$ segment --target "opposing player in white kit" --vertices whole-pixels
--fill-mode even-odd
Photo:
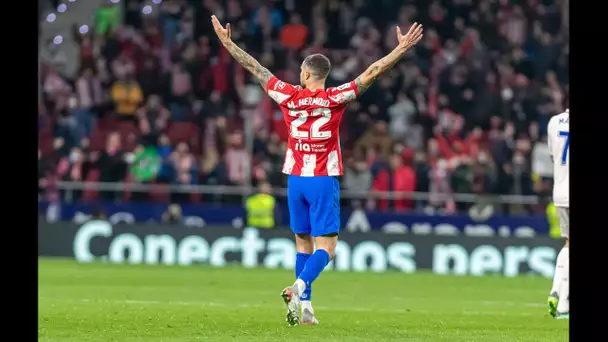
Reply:
[[[551,118],[548,125],[548,144],[553,164],[554,174],[553,200],[560,222],[561,235],[565,238],[565,245],[558,254],[552,288],[548,299],[549,313],[552,316],[559,319],[569,319],[569,108],[566,111]]]

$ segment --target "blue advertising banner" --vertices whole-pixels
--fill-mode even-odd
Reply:
[[[457,235],[462,233],[472,236],[490,236],[494,235],[528,237],[548,234],[548,224],[545,216],[541,215],[525,216],[506,216],[496,215],[483,220],[476,220],[467,215],[428,215],[421,213],[366,212],[361,210],[342,209],[341,222],[342,228],[352,232],[364,232],[372,230],[380,230],[390,233],[411,233],[419,235],[435,234],[440,235]],[[131,223],[160,222],[162,215],[167,209],[167,204],[120,203],[106,204],[76,203],[52,203],[39,201],[39,211],[50,221],[69,221],[82,222],[86,221],[93,210],[102,209],[108,216],[108,220],[113,223]],[[184,225],[189,226],[203,227],[207,225],[218,225],[242,228],[245,224],[246,213],[244,208],[237,206],[219,206],[199,204],[181,204]],[[286,227],[290,224],[287,209],[278,211],[277,226]]]

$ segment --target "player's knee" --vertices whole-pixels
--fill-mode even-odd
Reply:
[[[327,252],[330,258],[330,261],[334,259],[335,255],[335,248],[327,247],[317,247],[316,250],[323,250]]]
[[[311,234],[305,233],[297,233],[295,234],[298,240],[303,240],[307,241],[312,239],[310,235]]]
[[[335,256],[335,252],[337,243],[338,233],[330,233],[318,237],[315,239],[316,249],[321,249],[326,251],[329,255],[331,260],[333,260]]]
[[[299,253],[312,254],[314,250],[314,243],[312,237],[308,234],[295,234],[296,236],[296,251]]]
[[[331,232],[333,233],[329,233],[321,236],[322,237],[333,238],[335,238],[339,235],[338,234],[337,232]]]
[[[564,247],[567,248],[569,248],[569,238],[567,237],[565,237],[565,243]]]

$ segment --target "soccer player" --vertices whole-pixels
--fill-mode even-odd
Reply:
[[[340,225],[340,211],[339,202],[340,186],[337,177],[343,175],[339,135],[339,127],[346,105],[354,100],[403,57],[406,52],[422,38],[422,26],[415,23],[404,36],[397,26],[398,45],[394,50],[370,66],[355,80],[337,87],[325,88],[325,81],[331,69],[330,61],[324,55],[314,54],[307,56],[301,65],[300,86],[295,86],[281,81],[252,57],[232,42],[230,24],[224,28],[216,17],[212,16],[213,27],[222,44],[235,59],[239,63],[255,76],[271,98],[279,104],[289,131],[288,146],[282,172],[288,175],[288,205],[290,213],[290,225],[295,235],[296,247],[296,282],[281,292],[282,298],[287,307],[287,321],[290,326],[301,324],[318,324],[311,303],[311,285],[334,256]],[[300,320],[300,301],[303,313]]]
[[[569,108],[566,111],[551,118],[548,124],[548,144],[550,153],[554,167],[554,176],[553,199],[560,222],[561,235],[565,238],[565,244],[559,253],[557,258],[553,284],[548,298],[549,314],[554,317],[560,319],[569,319]]]

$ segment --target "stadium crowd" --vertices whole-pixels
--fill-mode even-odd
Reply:
[[[333,64],[328,87],[351,81],[368,66],[396,45],[395,24],[406,30],[415,20],[425,26],[425,37],[415,50],[346,110],[341,134],[345,169],[341,182],[344,190],[361,191],[418,191],[432,194],[427,201],[369,199],[362,204],[380,210],[410,210],[430,207],[448,212],[466,210],[469,205],[436,194],[463,193],[537,195],[545,198],[550,195],[552,169],[546,144],[546,128],[549,118],[568,107],[568,0],[323,0],[319,1],[203,0],[126,1],[101,7],[94,28],[82,34],[75,26],[73,34],[81,46],[78,75],[64,75],[61,60],[46,59],[42,68],[43,99],[39,106],[39,175],[41,195],[52,198],[63,195],[56,187],[56,180],[142,183],[152,185],[150,193],[84,190],[73,194],[76,199],[187,201],[215,201],[215,197],[166,193],[167,184],[246,185],[250,176],[254,185],[268,181],[274,187],[284,187],[286,178],[280,174],[287,132],[279,109],[248,74],[220,47],[211,27],[211,13],[232,25],[233,39],[283,80],[297,85],[302,57],[314,51],[326,54]],[[252,147],[248,151],[245,119],[251,117]]]

